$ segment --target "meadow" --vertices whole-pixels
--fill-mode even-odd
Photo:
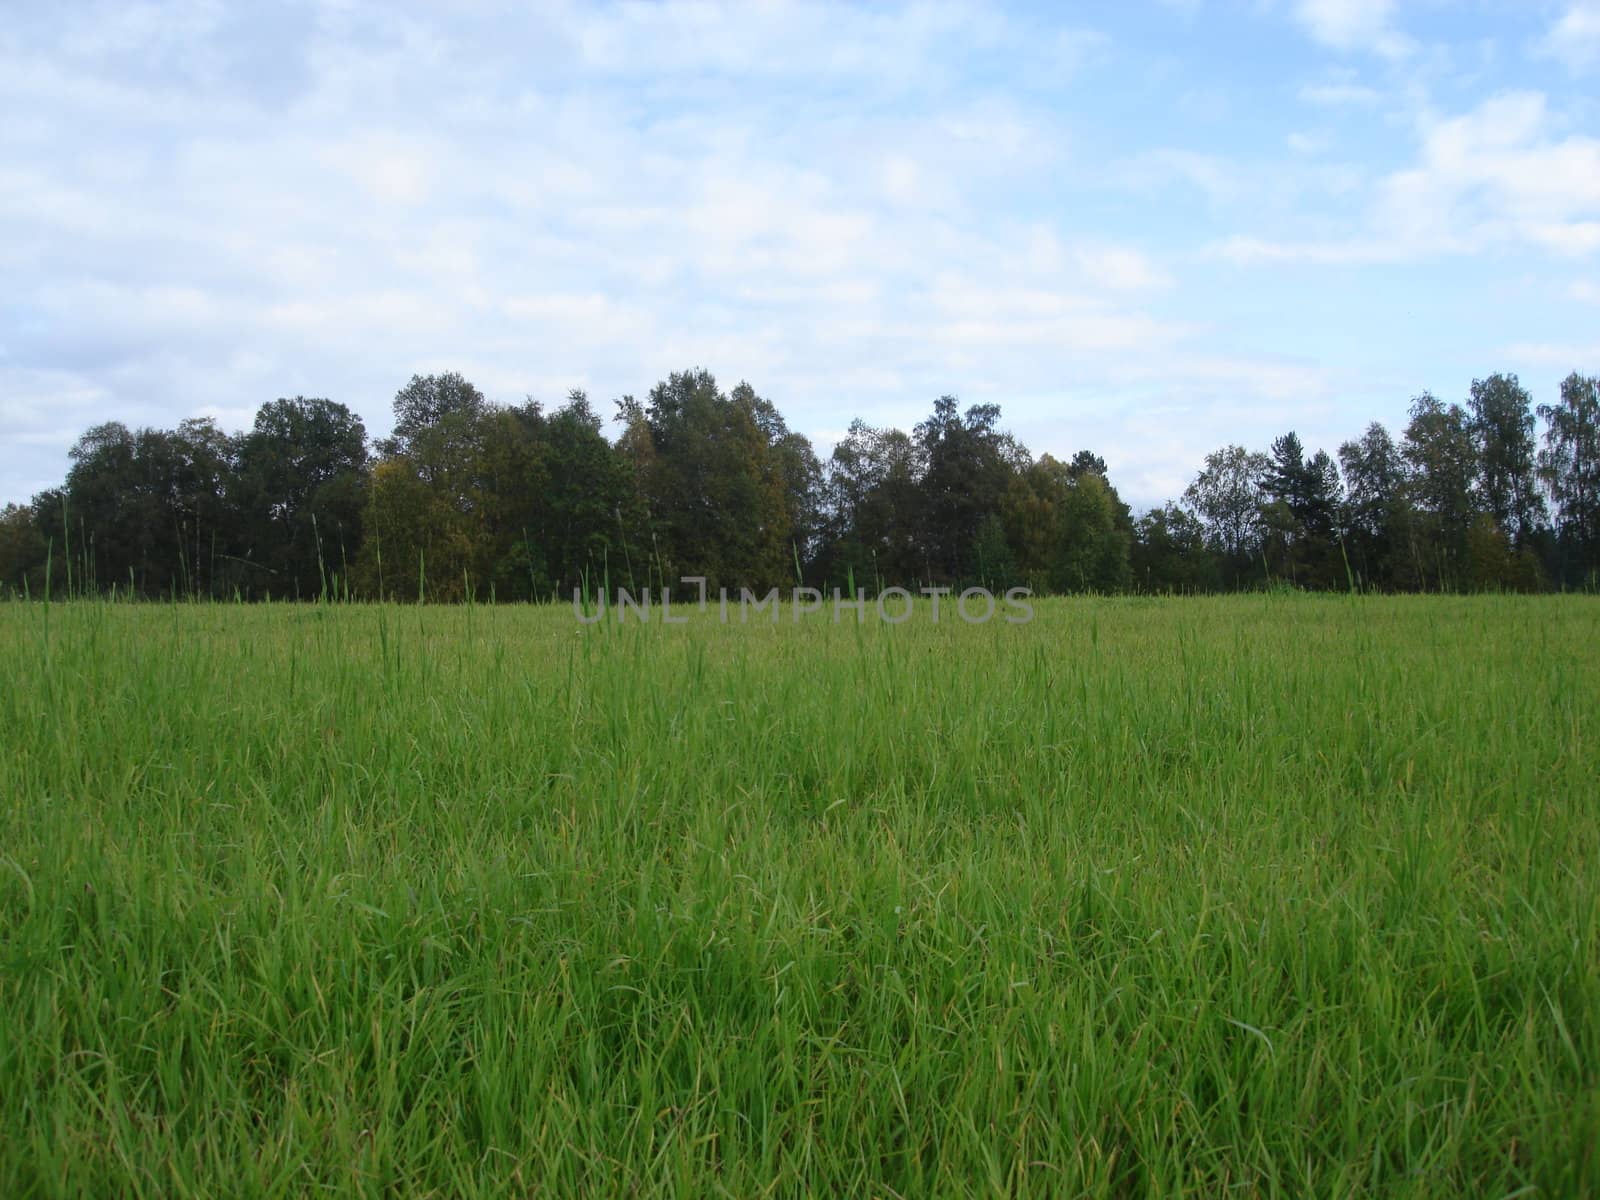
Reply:
[[[1577,1196],[1600,1190],[1600,603],[1586,597],[1263,596],[1038,600],[1032,623],[791,623],[580,626],[569,607],[17,603],[0,611],[0,1196],[41,1196]]]

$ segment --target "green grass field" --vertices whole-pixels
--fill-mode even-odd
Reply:
[[[1585,599],[1259,597],[1043,601],[1032,624],[779,625],[579,626],[569,608],[0,604],[0,1196],[507,1195],[1300,1195],[1575,1196],[1600,1192],[1600,606]]]

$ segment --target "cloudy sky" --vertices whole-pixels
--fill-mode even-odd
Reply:
[[[99,420],[164,426],[205,413],[240,429],[264,400],[303,393],[344,401],[384,433],[393,392],[414,372],[460,369],[495,399],[555,401],[583,386],[603,411],[677,368],[708,366],[726,386],[747,378],[826,453],[852,416],[910,427],[942,392],[1002,405],[1005,422],[1036,452],[1100,451],[1125,495],[1141,506],[1180,492],[1206,451],[1231,440],[1258,446],[1289,427],[1330,450],[1376,417],[1398,426],[1414,392],[1462,398],[1473,377],[1510,369],[1544,401],[1570,369],[1600,372],[1600,0],[1103,0],[1083,4],[568,3],[10,3],[0,38],[0,502],[59,482],[76,435]]]

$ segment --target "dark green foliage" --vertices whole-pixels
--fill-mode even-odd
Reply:
[[[1063,464],[1047,454],[1020,472],[1009,489],[1004,508],[1008,536],[1016,549],[1016,563],[1022,578],[1037,591],[1067,593],[1090,591],[1103,593],[1123,590],[1131,583],[1130,530],[1119,497],[1100,471],[1082,468],[1081,453],[1073,465]]]
[[[930,579],[942,584],[974,579],[979,575],[976,553],[980,528],[998,514],[1007,483],[1007,462],[998,422],[1001,409],[993,404],[973,405],[960,414],[956,397],[945,395],[936,400],[932,414],[912,432],[923,464],[919,511]]]
[[[1197,516],[1170,502],[1143,515],[1136,524],[1130,564],[1133,586],[1141,592],[1193,594],[1220,590],[1221,583],[1217,557],[1206,547],[1204,527]]]
[[[26,594],[44,594],[45,570],[51,547],[39,523],[37,507],[8,504],[0,512],[0,588],[9,585]]]
[[[330,571],[338,572],[362,544],[362,514],[367,502],[368,458],[366,431],[361,421],[343,405],[324,399],[296,398],[276,400],[260,407],[252,430],[239,439],[237,464],[229,488],[233,520],[233,563],[242,593],[308,597],[318,596]]]
[[[1259,578],[1259,564],[1263,533],[1264,482],[1272,463],[1264,454],[1248,452],[1243,446],[1231,445],[1208,454],[1203,467],[1184,494],[1184,503],[1206,529],[1207,546],[1218,556],[1227,587],[1247,586]]]
[[[133,588],[150,595],[221,595],[230,591],[235,574],[228,557],[236,531],[226,492],[236,470],[236,444],[209,419],[190,419],[173,430],[131,430],[115,421],[89,429],[69,453],[72,463],[64,488],[37,509],[40,522],[62,551],[62,581],[71,573],[73,589]]]
[[[1476,493],[1479,506],[1514,543],[1522,546],[1544,521],[1547,514],[1536,476],[1535,423],[1531,397],[1514,375],[1497,374],[1472,383],[1469,400],[1470,427],[1477,459]]]
[[[648,554],[649,578],[658,586],[672,586],[682,575],[703,575],[711,586],[770,587],[793,580],[796,546],[811,539],[816,517],[810,497],[819,471],[808,444],[792,435],[774,406],[743,382],[725,396],[708,370],[675,373],[653,388],[645,405],[629,400],[621,406],[642,509],[631,528],[623,522],[624,533]]]
[[[618,519],[629,503],[630,487],[625,464],[603,436],[601,422],[581,390],[572,391],[564,408],[559,409],[547,420],[549,474],[543,509],[543,529],[532,529],[542,546],[550,581],[560,594],[566,595],[584,579],[600,579],[611,556],[622,559],[627,551],[619,536],[624,523]]]
[[[928,577],[920,536],[920,505],[924,460],[916,444],[903,431],[874,429],[857,419],[832,454],[824,485],[824,531],[820,573],[825,582],[842,588],[847,577],[874,591]]]
[[[432,441],[431,453],[448,454],[447,448],[439,445],[441,437],[455,436],[468,440],[489,407],[483,394],[459,373],[450,372],[439,375],[415,376],[397,394],[393,402],[394,428],[391,437],[380,443],[380,451],[387,456],[406,455],[418,457],[424,443]]]
[[[1372,423],[1359,440],[1344,443],[1338,450],[1346,487],[1345,540],[1352,571],[1359,584],[1394,583],[1403,562],[1409,512],[1405,498],[1406,464],[1387,429],[1380,423]]]
[[[1307,459],[1299,438],[1293,431],[1275,440],[1262,485],[1268,502],[1263,507],[1264,558],[1275,577],[1298,585],[1323,588],[1335,587],[1341,575],[1342,558],[1339,521],[1342,486],[1334,461],[1322,450]]]
[[[1038,592],[1198,592],[1284,586],[1324,590],[1523,590],[1600,585],[1600,379],[1572,374],[1557,404],[1537,407],[1513,374],[1473,381],[1466,406],[1418,395],[1399,442],[1378,422],[1330,456],[1287,432],[1264,453],[1231,444],[1208,455],[1181,499],[1134,517],[1097,452],[1035,457],[1000,426],[1000,408],[941,396],[911,432],[854,421],[823,466],[804,435],[747,382],[724,394],[706,369],[671,373],[645,397],[617,400],[618,437],[610,441],[585,392],[574,390],[560,409],[494,403],[461,374],[414,375],[393,399],[393,429],[370,456],[364,425],[347,407],[325,399],[279,399],[261,406],[251,430],[232,438],[207,419],[160,431],[107,422],[82,435],[64,485],[0,512],[0,595],[121,591],[146,596],[551,600],[582,586],[679,587],[681,576],[705,576],[709,586],[859,588],[1026,585]]]
[[[1417,535],[1411,544],[1418,585],[1442,590],[1464,585],[1468,530],[1478,510],[1472,492],[1477,469],[1470,419],[1461,405],[1446,405],[1428,392],[1414,398],[1401,452],[1408,466],[1407,494],[1417,515]]]
[[[1600,568],[1600,378],[1572,374],[1563,382],[1558,405],[1540,405],[1538,415],[1549,425],[1537,460],[1539,476],[1548,489],[1557,509],[1561,573],[1567,582],[1594,587]]]

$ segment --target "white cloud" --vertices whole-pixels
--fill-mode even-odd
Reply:
[[[1396,5],[1393,0],[1298,0],[1295,11],[1297,17],[1318,42],[1341,51],[1370,51],[1391,58],[1404,57],[1415,49],[1414,43],[1391,26]]]
[[[220,75],[133,77],[110,60],[150,50],[160,19],[107,26],[72,55],[27,54],[0,40],[0,106],[43,115],[25,150],[0,166],[0,218],[19,234],[0,249],[29,317],[5,329],[7,377],[22,397],[0,464],[7,492],[60,475],[38,462],[43,446],[68,444],[45,394],[81,396],[132,423],[170,424],[195,412],[244,423],[256,404],[280,394],[327,394],[350,404],[380,433],[392,391],[413,370],[461,368],[499,400],[586,386],[599,404],[695,363],[757,383],[802,427],[829,428],[856,412],[914,420],[940,391],[1016,390],[1040,378],[1103,378],[1118,359],[1173,345],[1185,331],[1142,310],[1140,298],[1172,287],[1171,271],[1144,247],[1086,234],[1050,217],[1011,218],[995,194],[1048,179],[1070,144],[1056,117],[1017,96],[961,77],[981,54],[1053,87],[1109,48],[1105,38],[1071,29],[1039,37],[978,6],[912,3],[896,10],[783,4],[550,8],[541,71],[526,70],[525,45],[497,58],[499,32],[437,27],[398,9],[331,8],[294,56],[307,65],[300,91],[276,109],[237,103]],[[86,154],[84,130],[109,130]]]
[[[1598,247],[1596,220],[1600,218],[1600,140],[1580,135],[1553,137],[1546,99],[1541,93],[1515,92],[1492,97],[1470,113],[1426,125],[1419,164],[1388,179],[1380,203],[1380,220],[1401,237],[1441,243],[1461,242],[1470,247],[1505,241],[1533,243],[1563,254],[1584,255]]]
[[[1236,234],[1212,243],[1206,249],[1206,256],[1243,265],[1270,264],[1308,264],[1320,266],[1365,265],[1387,262],[1406,257],[1411,248],[1399,243],[1363,239],[1325,240],[1276,240]]]
[[[1513,359],[1563,372],[1575,370],[1591,374],[1600,363],[1600,341],[1586,344],[1527,342],[1513,344],[1503,351]]]
[[[1574,0],[1543,39],[1541,48],[1544,52],[1564,62],[1573,70],[1580,70],[1600,62],[1600,0]]]
[[[1202,110],[1243,112],[1284,87],[1233,65],[1154,63],[1121,40],[975,0],[915,0],[870,6],[818,1],[502,5],[374,5],[354,0],[262,6],[130,4],[118,8],[32,5],[0,32],[0,275],[0,500],[59,481],[71,437],[99,419],[167,425],[198,412],[241,424],[260,401],[298,393],[346,401],[381,434],[394,390],[413,370],[462,369],[498,400],[552,400],[585,386],[598,407],[691,364],[755,383],[799,429],[837,431],[853,416],[909,426],[942,391],[1004,404],[1007,422],[1037,451],[1101,450],[1130,498],[1160,498],[1216,443],[1274,433],[1284,408],[1323,403],[1335,390],[1323,364],[1271,352],[1288,316],[1275,296],[1230,324],[1224,276],[1193,244],[1242,227],[1210,252],[1233,261],[1366,264],[1511,245],[1586,251],[1600,217],[1589,198],[1593,143],[1525,100],[1415,127],[1415,162],[1398,172],[1352,129],[1326,145],[1319,131],[1340,113],[1264,112],[1243,140]],[[1296,9],[1323,45],[1398,53],[1397,6],[1322,3]],[[1298,95],[1308,106],[1380,109],[1389,95],[1347,64],[1311,76]],[[1133,118],[1141,107],[1181,120]]]
[[[1120,292],[1131,292],[1166,289],[1172,286],[1172,277],[1158,266],[1145,254],[1135,249],[1110,245],[1081,246],[1074,254],[1085,277],[1092,283]]]
[[[1235,165],[1219,155],[1176,148],[1161,148],[1137,153],[1109,172],[1114,180],[1125,186],[1149,192],[1163,190],[1170,182],[1177,180],[1199,191],[1212,203],[1219,204],[1234,200],[1240,195],[1243,185]]]
[[[1238,234],[1208,246],[1209,255],[1241,263],[1296,262],[1324,265],[1413,261],[1433,256],[1471,254],[1506,246],[1534,247],[1562,257],[1584,258],[1600,250],[1600,140],[1580,134],[1557,135],[1543,93],[1512,92],[1494,96],[1469,112],[1448,118],[1427,117],[1418,125],[1419,151],[1415,164],[1387,175],[1376,187],[1363,228],[1342,237],[1285,240]]]
[[[1305,102],[1326,107],[1369,107],[1377,105],[1382,95],[1371,87],[1349,82],[1326,82],[1306,85],[1299,90],[1299,97]]]

